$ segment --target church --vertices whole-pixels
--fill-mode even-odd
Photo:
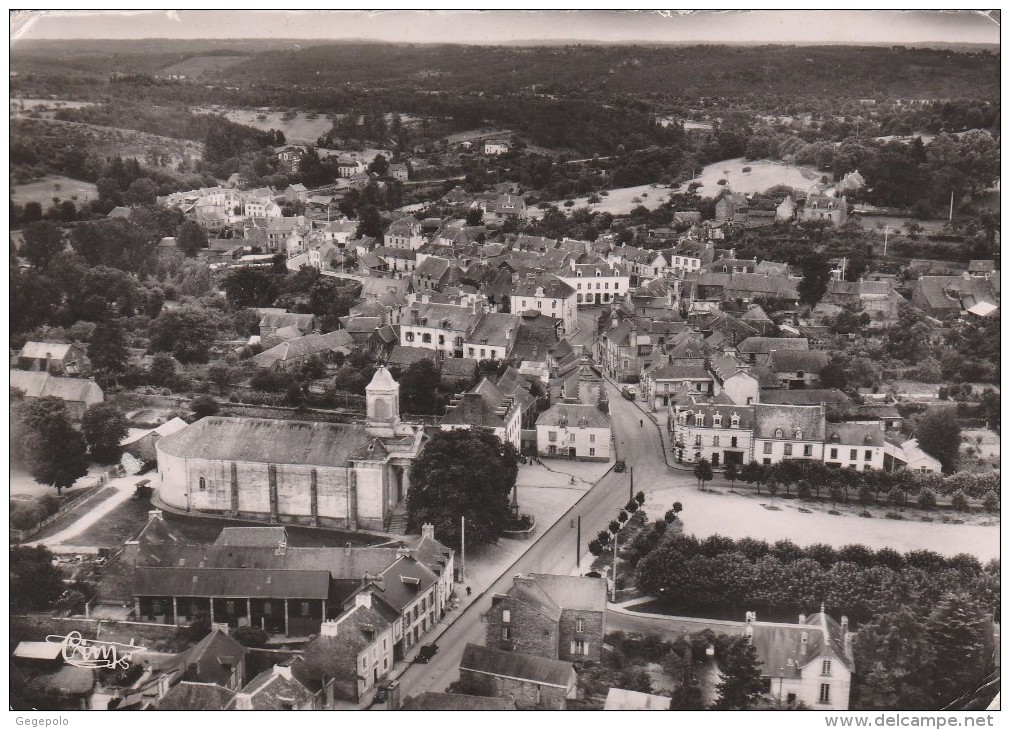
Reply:
[[[426,438],[422,427],[400,422],[398,384],[384,367],[380,367],[366,389],[366,423],[345,424],[235,417],[208,416],[157,442],[158,481],[156,485],[161,502],[169,508],[245,519],[346,529],[386,531],[395,512],[402,514],[409,485],[409,471]]]

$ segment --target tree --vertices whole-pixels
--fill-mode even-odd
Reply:
[[[126,373],[129,355],[124,334],[119,325],[112,321],[98,322],[93,332],[87,348],[87,353],[92,367],[96,374],[105,378],[115,377]]]
[[[1000,498],[996,491],[992,490],[988,490],[982,497],[982,503],[983,507],[987,512],[992,513],[999,510],[1000,502]]]
[[[211,310],[191,305],[186,305],[177,309],[163,311],[150,325],[150,348],[152,352],[169,352],[181,363],[206,362],[217,332],[218,316]]]
[[[933,685],[935,708],[941,709],[965,693],[977,689],[992,667],[992,656],[986,640],[986,614],[973,597],[967,594],[948,593],[942,597],[927,619],[926,628],[935,652],[934,667],[942,667],[942,671],[935,672]]]
[[[518,471],[518,460],[514,447],[508,443],[503,443],[492,433],[483,429],[441,431],[434,434],[410,470],[410,488],[407,495],[407,512],[411,525],[418,529],[423,523],[432,523],[440,541],[456,549],[460,547],[461,518],[466,517],[466,546],[470,548],[496,541],[509,520],[509,496],[514,487]]]
[[[116,405],[102,402],[91,405],[85,411],[82,418],[82,431],[92,458],[100,464],[109,464],[117,462],[122,452],[120,443],[128,435],[128,425],[124,414]]]
[[[951,496],[951,505],[954,510],[960,512],[967,512],[970,510],[970,506],[968,498],[964,490],[958,489]]]
[[[695,477],[698,481],[699,487],[703,489],[706,482],[711,481],[714,475],[709,460],[702,458],[695,466],[693,472]]]
[[[433,362],[428,359],[423,359],[410,365],[400,378],[400,391],[403,410],[410,413],[421,414],[431,414],[435,412],[437,404],[437,389],[440,382],[440,376]]]
[[[367,171],[371,173],[375,173],[378,177],[387,177],[389,170],[389,161],[382,154],[376,156],[368,166]]]
[[[48,221],[38,221],[27,224],[23,231],[23,244],[18,252],[31,263],[31,265],[40,270],[47,268],[53,258],[65,248],[62,229]]]
[[[49,549],[42,544],[35,547],[12,546],[9,551],[9,562],[10,584],[18,589],[10,591],[10,604],[12,611],[42,611],[51,609],[64,591],[61,572],[53,563],[53,555]]]
[[[662,665],[665,672],[673,679],[677,686],[672,694],[670,710],[687,711],[696,711],[705,709],[704,699],[696,664],[693,657],[690,645],[685,641],[678,641],[664,659]]]
[[[277,297],[276,277],[268,271],[250,267],[240,267],[231,271],[224,279],[221,285],[229,302],[236,308],[250,308],[270,305]]]
[[[176,378],[176,360],[171,356],[164,353],[157,353],[152,357],[152,361],[147,370],[147,379],[151,384],[166,387],[171,387],[175,384]]]
[[[185,221],[178,229],[176,233],[176,242],[178,247],[186,256],[191,257],[195,256],[199,250],[208,246],[208,236],[206,230],[196,222],[192,221]]]
[[[923,488],[920,492],[917,498],[917,502],[919,507],[924,510],[932,510],[936,508],[937,501],[935,492],[929,488]]]
[[[377,207],[373,205],[369,205],[363,207],[358,214],[359,223],[356,233],[356,238],[367,236],[375,238],[381,238],[383,231],[383,225],[381,216]]]
[[[739,476],[738,467],[736,464],[731,462],[724,467],[724,477],[729,480],[731,484],[731,489],[735,486],[735,482]]]
[[[130,220],[116,219],[102,220],[76,224],[71,233],[70,240],[72,248],[91,266],[103,265],[134,273],[142,273],[149,270],[159,239]]]
[[[918,418],[915,428],[915,433],[919,446],[922,450],[938,459],[941,463],[944,473],[951,473],[956,465],[961,443],[961,430],[957,418],[956,409],[952,407],[930,408]]]
[[[812,305],[818,303],[826,291],[831,274],[830,266],[825,258],[819,254],[811,254],[801,264],[802,279],[798,285],[797,289],[801,303]]]
[[[856,668],[854,676],[856,702],[854,709],[869,710],[922,710],[934,708],[931,687],[935,674],[935,653],[924,623],[911,607],[899,605],[893,611],[880,614],[861,626],[853,642],[853,652]]]
[[[219,412],[220,408],[216,400],[209,395],[204,394],[196,397],[190,403],[190,409],[195,417],[198,419],[215,415]]]
[[[20,422],[22,436],[18,445],[21,459],[29,472],[39,483],[55,486],[60,494],[64,487],[72,486],[77,479],[87,473],[86,446],[84,437],[73,427],[63,401],[53,397],[46,397],[22,402],[18,407],[17,417]]]
[[[220,361],[216,361],[209,366],[208,371],[208,378],[218,387],[219,393],[224,394],[233,376],[232,369],[227,363]]]
[[[746,710],[760,699],[763,689],[759,660],[755,649],[749,642],[748,637],[741,636],[730,639],[723,648],[722,656],[718,657],[720,670],[723,676],[717,687],[718,700],[715,705],[716,710]]]
[[[230,636],[245,647],[260,649],[267,647],[269,636],[267,632],[261,628],[256,626],[241,626],[229,632]]]

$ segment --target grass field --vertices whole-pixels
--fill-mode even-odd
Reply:
[[[726,179],[733,192],[748,194],[763,192],[772,187],[779,185],[786,185],[805,192],[818,192],[824,187],[821,181],[822,173],[810,167],[792,165],[766,160],[747,161],[744,157],[720,161],[706,166],[699,176],[685,184],[685,189],[693,182],[700,182],[703,186],[696,191],[703,197],[717,197],[724,187],[718,184],[719,180]],[[743,172],[744,167],[749,167],[751,171]]]
[[[61,200],[72,200],[77,204],[97,198],[96,188],[94,184],[60,176],[52,175],[24,184],[15,184],[11,191],[11,197],[14,202],[23,205],[28,202],[37,202],[45,208],[53,203],[53,197],[57,197]]]
[[[561,211],[568,211],[586,207],[595,212],[608,212],[614,215],[626,215],[633,209],[640,205],[652,210],[667,201],[671,189],[664,185],[642,185],[632,187],[609,190],[606,196],[601,196],[601,202],[590,205],[587,197],[573,198],[575,205],[570,208],[566,208],[563,201],[554,201],[554,205],[558,206]]]
[[[332,128],[332,120],[322,113],[314,119],[309,119],[306,112],[298,112],[294,118],[289,120],[282,119],[284,112],[264,109],[240,109],[217,107],[193,110],[199,112],[210,112],[223,114],[231,121],[263,130],[280,129],[288,142],[314,142]]]

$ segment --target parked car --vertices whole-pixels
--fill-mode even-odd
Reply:
[[[438,648],[435,642],[422,646],[417,655],[416,662],[421,663],[428,663],[437,652]]]
[[[620,458],[615,461],[614,471],[619,473],[625,471],[626,466],[624,458]]]
[[[632,401],[636,398],[637,392],[636,388],[632,386],[623,386],[621,391],[624,398]]]

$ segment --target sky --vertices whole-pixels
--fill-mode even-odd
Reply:
[[[11,20],[12,37],[39,39],[237,38],[360,39],[407,43],[470,43],[489,44],[557,39],[612,42],[651,41],[655,42],[880,43],[999,43],[999,22],[976,11],[871,10],[779,11],[775,10],[635,11],[559,10],[330,11],[189,10],[167,11],[49,11]]]

